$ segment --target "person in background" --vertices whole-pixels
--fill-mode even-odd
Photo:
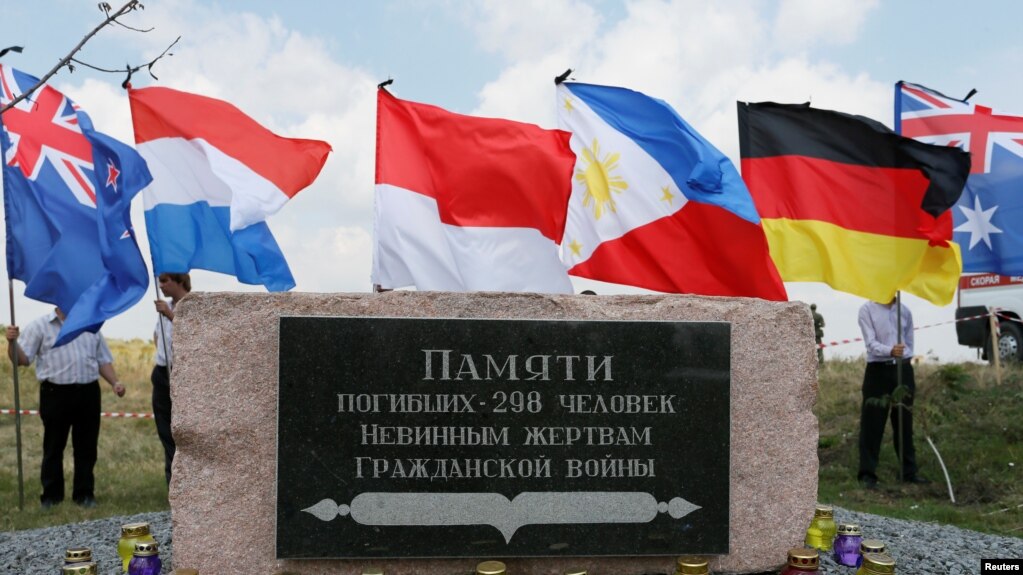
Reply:
[[[70,432],[72,442],[74,467],[72,500],[81,507],[96,506],[94,469],[97,458],[101,408],[101,395],[98,380],[100,375],[110,384],[118,397],[124,397],[125,387],[118,381],[109,347],[101,334],[84,332],[62,347],[53,347],[65,317],[61,309],[55,308],[53,312],[31,321],[22,332],[17,325],[7,326],[8,356],[20,366],[28,366],[36,362],[36,376],[39,381],[39,414],[44,428],[41,473],[42,492],[40,500],[42,508],[47,509],[63,501],[65,495],[63,455]]]
[[[810,306],[813,318],[815,335],[815,339],[817,346],[818,363],[823,365],[823,348],[820,346],[824,333],[823,329],[825,325],[825,321],[822,315],[816,311],[818,307],[813,302]]]
[[[899,338],[898,307],[894,299],[885,304],[867,301],[860,309],[858,319],[866,349],[867,363],[863,383],[859,443],[860,460],[858,478],[862,485],[869,489],[875,488],[878,481],[876,473],[881,445],[889,413],[892,424],[895,449],[902,463],[902,481],[910,483],[928,483],[918,472],[913,437],[912,403],[915,392],[914,370],[911,362],[914,339],[912,314],[905,305],[901,305],[901,338]],[[902,383],[907,392],[897,406],[892,400],[886,405],[881,399],[886,396],[891,397],[896,388],[900,368],[902,373]],[[905,452],[900,453],[900,436]]]
[[[170,373],[173,367],[173,333],[174,309],[179,302],[191,292],[190,276],[186,273],[163,273],[158,276],[159,287],[165,297],[172,298],[169,303],[161,299],[156,300],[155,305],[159,315],[154,334],[154,341],[156,348],[156,356],[155,365],[151,375],[151,381],[153,386],[152,397],[152,404],[158,435],[164,450],[165,458],[165,475],[168,486],[171,479],[172,464],[176,449],[171,430],[171,418],[172,406],[170,390]]]

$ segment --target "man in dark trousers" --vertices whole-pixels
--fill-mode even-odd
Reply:
[[[928,483],[918,473],[913,437],[912,405],[915,392],[914,370],[911,362],[914,340],[912,314],[906,306],[901,305],[901,339],[898,322],[899,307],[894,298],[888,304],[867,302],[860,309],[858,318],[866,349],[867,363],[862,390],[863,400],[861,411],[859,443],[860,460],[858,478],[865,488],[875,488],[878,481],[876,473],[883,436],[889,414],[892,422],[895,449],[902,462],[902,481],[910,483]],[[887,395],[890,399],[897,386],[899,369],[902,373],[902,383],[907,392],[898,406],[893,399],[886,405],[880,399]],[[900,436],[905,452],[900,453]]]
[[[14,324],[6,329],[9,357],[20,366],[29,366],[34,360],[39,383],[39,413],[44,427],[41,478],[42,487],[41,506],[46,509],[62,502],[65,496],[63,454],[70,432],[73,446],[74,472],[72,499],[81,507],[94,507],[96,503],[94,488],[94,468],[97,458],[101,407],[99,375],[109,383],[118,397],[123,397],[126,388],[118,382],[110,350],[101,334],[84,332],[62,347],[53,347],[65,317],[63,311],[56,307],[53,312],[29,322],[23,332]]]
[[[155,305],[159,315],[154,333],[154,340],[156,347],[156,364],[151,375],[151,381],[153,386],[152,403],[157,430],[165,455],[165,475],[168,485],[171,479],[172,464],[176,449],[171,430],[171,420],[172,404],[170,390],[170,373],[173,367],[173,334],[174,308],[191,290],[190,276],[186,273],[164,273],[159,275],[158,281],[160,289],[166,297],[171,297],[171,302],[157,300]]]

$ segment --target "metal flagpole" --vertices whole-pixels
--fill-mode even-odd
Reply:
[[[898,430],[895,430],[898,436],[899,454],[899,477],[900,481],[904,481],[905,446],[903,440],[903,428],[904,424],[903,420],[902,397],[900,396],[897,406]],[[897,317],[897,344],[903,344],[902,333],[901,308],[901,291],[897,291],[896,295]],[[902,369],[903,367],[904,355],[901,355],[896,358],[897,378],[896,377],[897,384],[894,390],[898,391],[902,387],[903,379]]]
[[[16,430],[16,441],[19,503],[19,511],[24,511],[24,490],[23,467],[22,444],[21,421],[20,392],[18,363],[19,351],[17,340],[14,344],[12,363],[12,369],[14,393],[14,403]],[[13,280],[9,278],[9,293],[11,325],[16,325],[14,298]]]
[[[896,85],[895,95],[894,120],[895,132],[902,136],[901,123],[901,105],[902,87],[901,82]],[[898,433],[898,439],[899,451],[898,455],[899,461],[899,478],[901,482],[904,479],[903,474],[904,450],[902,439],[902,410],[900,407],[898,414],[899,429],[892,431]],[[902,344],[901,300],[901,291],[896,291],[897,320],[897,344]],[[903,359],[901,356],[896,358],[896,365],[897,373],[895,390],[898,390],[902,384],[902,363]]]

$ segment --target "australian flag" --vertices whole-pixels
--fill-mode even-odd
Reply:
[[[949,97],[923,86],[899,81],[896,85],[895,114],[897,131],[903,135],[933,144],[957,146],[971,153],[971,172],[960,200],[953,209],[954,227],[954,240],[962,249],[964,272],[985,272],[1016,276],[1023,275],[1023,117],[996,113],[990,108]]]
[[[130,308],[144,296],[149,284],[148,272],[139,250],[130,219],[130,200],[152,180],[145,162],[134,149],[95,130],[87,114],[63,94],[46,85],[0,115],[0,149],[2,153],[8,277],[26,282],[25,296],[56,305],[67,315],[55,345],[67,343],[84,331],[97,332],[104,321]],[[0,66],[0,105],[6,105],[39,80],[12,68]]]

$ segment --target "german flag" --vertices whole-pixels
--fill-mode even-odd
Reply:
[[[775,264],[784,281],[825,282],[835,289],[880,302],[889,302],[900,289],[942,306],[951,303],[962,268],[960,251],[952,239],[952,219],[949,210],[962,193],[970,168],[969,154],[957,148],[935,146],[902,137],[872,119],[798,105],[738,102],[742,174],[757,207]]]

